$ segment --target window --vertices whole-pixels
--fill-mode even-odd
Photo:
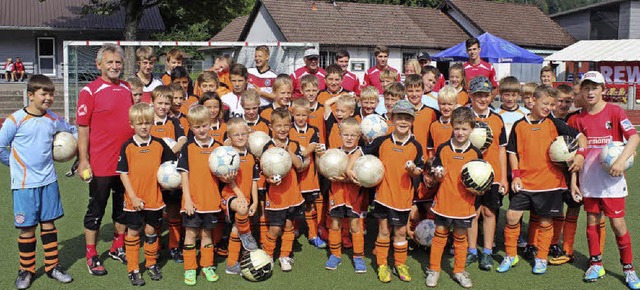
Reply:
[[[55,59],[55,39],[52,37],[37,37],[37,52],[39,73],[50,76],[56,76]]]
[[[335,63],[335,57],[336,53],[335,52],[327,51],[320,51],[320,53],[319,66],[325,68],[330,65]]]

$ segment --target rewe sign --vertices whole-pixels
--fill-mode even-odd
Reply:
[[[613,82],[614,83],[640,83],[640,62],[599,62],[599,70],[603,75],[607,83]]]

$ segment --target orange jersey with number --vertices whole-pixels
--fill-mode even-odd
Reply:
[[[319,192],[319,179],[316,170],[314,154],[313,151],[309,156],[310,162],[308,167],[303,171],[298,173],[298,177],[301,193],[315,193]],[[290,130],[289,137],[292,141],[297,141],[302,146],[306,148],[313,143],[319,143],[318,131],[316,127],[308,125],[302,128],[299,128],[294,125]]]
[[[265,206],[265,210],[283,210],[303,204],[304,200],[301,194],[296,171],[292,165],[292,167],[287,175],[283,177],[279,184],[267,184],[267,193]],[[287,140],[287,144],[285,150],[289,151],[289,150],[293,151],[296,156],[293,158],[298,158],[302,159],[300,152],[300,146],[298,142],[290,140]],[[276,146],[272,139],[264,147],[263,152],[268,149]]]
[[[210,171],[208,161],[210,155],[213,150],[221,145],[212,138],[208,144],[201,144],[191,137],[181,151],[181,155],[178,160],[178,170],[182,172],[187,172],[189,180],[189,189],[190,195],[195,207],[195,211],[199,213],[215,213],[221,211],[220,205],[221,197],[218,178]],[[181,212],[184,212],[184,198],[183,196]]]

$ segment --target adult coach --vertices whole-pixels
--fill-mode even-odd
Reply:
[[[463,64],[465,71],[465,77],[467,82],[466,87],[468,87],[472,79],[478,76],[484,76],[488,78],[492,84],[493,88],[492,94],[494,97],[497,93],[498,84],[496,72],[494,68],[491,63],[486,62],[481,59],[480,55],[481,49],[479,40],[476,38],[469,38],[465,43],[466,51],[469,57],[467,62]]]
[[[294,98],[298,98],[302,96],[301,87],[300,81],[303,76],[309,74],[316,76],[318,80],[318,90],[321,91],[325,89],[326,85],[325,81],[326,73],[324,69],[319,66],[319,53],[317,49],[313,48],[309,48],[305,50],[304,57],[305,66],[298,69],[290,76],[293,83],[293,92]]]
[[[337,64],[343,69],[344,74],[341,85],[343,89],[354,93],[359,96],[360,94],[360,81],[358,77],[352,72],[348,71],[348,67],[350,58],[349,52],[345,50],[341,50],[336,53],[335,59]]]
[[[380,80],[380,74],[383,70],[388,69],[398,72],[398,70],[392,67],[388,66],[389,49],[386,46],[380,45],[374,48],[374,52],[376,63],[376,65],[368,69],[364,76],[363,81],[363,87],[370,86],[376,87],[382,96],[384,89]],[[398,74],[397,81],[400,82],[400,74]]]
[[[123,69],[123,49],[115,44],[104,44],[98,52],[96,59],[96,66],[100,70],[101,76],[83,88],[79,94],[77,110],[79,165],[78,170],[80,176],[86,178],[87,172],[93,177],[89,183],[89,204],[84,219],[87,267],[92,275],[105,275],[107,272],[98,257],[96,246],[98,234],[110,193],[113,192],[112,209],[112,217],[115,227],[113,242],[109,254],[112,258],[127,264],[124,248],[124,238],[125,226],[122,220],[124,197],[124,188],[116,171],[116,167],[121,146],[124,142],[134,134],[129,124],[128,111],[133,104],[132,96],[129,84],[118,79]]]

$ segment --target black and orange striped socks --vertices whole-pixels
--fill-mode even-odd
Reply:
[[[36,252],[36,236],[26,237],[20,236],[18,239],[18,244],[20,260],[20,270],[29,271],[27,272],[35,273],[36,257],[35,258]]]
[[[43,244],[44,254],[45,272],[51,271],[58,263],[58,242],[57,235],[58,231],[55,227],[47,230],[42,229],[40,234],[42,243]]]

